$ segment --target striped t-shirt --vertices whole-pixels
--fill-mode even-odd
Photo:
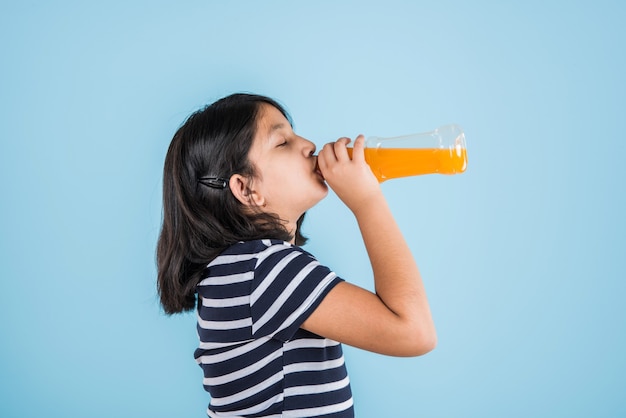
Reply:
[[[327,294],[341,279],[307,252],[299,247],[278,240],[259,240],[238,243],[227,249],[207,266],[203,280],[197,285],[198,301],[198,332],[200,343],[194,357],[204,372],[204,388],[212,395],[207,414],[212,417],[354,417],[353,404],[350,386],[341,346],[338,342],[321,337],[299,328]]]

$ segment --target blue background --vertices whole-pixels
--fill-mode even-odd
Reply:
[[[341,136],[371,135],[390,136],[427,131],[449,122],[463,125],[468,140],[468,172],[457,176],[425,176],[389,181],[381,185],[419,263],[428,290],[439,335],[438,349],[423,357],[401,360],[345,348],[359,417],[626,417],[626,302],[624,170],[626,89],[626,8],[621,1],[397,1],[372,2],[204,1],[3,1],[0,7],[0,333],[0,416],[5,417],[203,417],[208,399],[201,386],[201,373],[192,356],[196,343],[194,315],[165,316],[159,308],[155,287],[155,244],[161,224],[161,166],[172,134],[191,111],[228,93],[246,91],[269,95],[284,103],[294,118],[296,131],[320,146]],[[355,221],[332,193],[310,212],[303,230],[310,238],[309,250],[347,279],[372,289],[371,274]]]

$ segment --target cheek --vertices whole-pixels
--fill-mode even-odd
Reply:
[[[306,184],[312,177],[312,173],[308,167],[304,164],[299,164],[296,158],[280,160],[276,159],[269,164],[267,164],[263,174],[264,191],[270,195],[275,196],[291,197],[295,199],[294,193],[306,186]]]
[[[279,197],[289,193],[292,182],[295,176],[289,175],[289,173],[284,170],[274,168],[265,171],[263,174],[263,178],[261,183],[259,189],[264,195],[271,198],[274,197]]]

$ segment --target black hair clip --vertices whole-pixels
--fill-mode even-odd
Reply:
[[[228,184],[228,180],[223,178],[217,177],[202,177],[198,179],[199,183],[206,186],[217,189],[224,189],[226,188]]]

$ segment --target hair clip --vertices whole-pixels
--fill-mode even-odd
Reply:
[[[222,189],[226,188],[228,184],[228,180],[223,178],[217,177],[202,177],[198,179],[199,183],[212,188],[218,189]]]

